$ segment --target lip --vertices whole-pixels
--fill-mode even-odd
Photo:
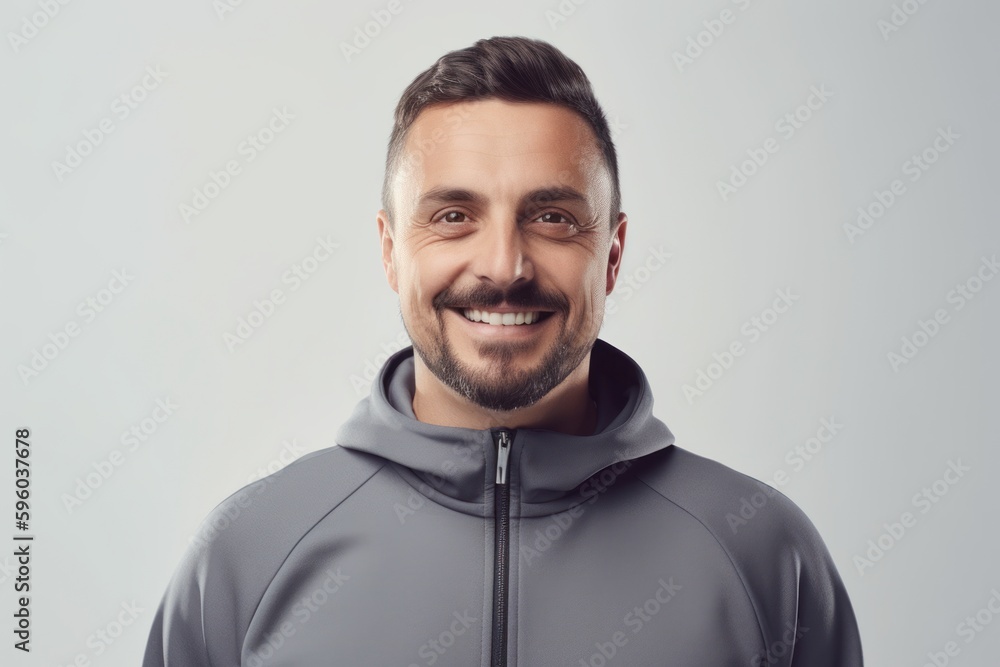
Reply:
[[[487,308],[478,308],[472,307],[470,308],[477,310],[484,310],[488,312],[505,313],[532,312],[550,313],[554,311],[541,310],[543,309],[516,307],[495,307],[491,306]],[[452,310],[458,311],[465,310],[468,306],[452,308]]]
[[[544,330],[548,322],[554,318],[555,313],[551,311],[538,311],[542,312],[550,312],[551,314],[539,322],[528,325],[491,325],[486,323],[469,321],[460,310],[465,309],[447,308],[446,310],[451,313],[474,332],[476,336],[502,339],[515,338],[526,338],[537,334]],[[518,312],[525,312],[523,309],[495,308],[488,311],[501,313]]]

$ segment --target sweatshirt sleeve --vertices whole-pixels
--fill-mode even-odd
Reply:
[[[348,451],[336,446],[303,455],[294,462],[264,478],[252,482],[222,501],[206,516],[168,585],[154,617],[141,667],[233,667],[240,665],[251,623],[264,594],[290,552],[311,529],[379,470],[381,466],[349,457]]]
[[[181,564],[171,579],[156,612],[148,638],[141,667],[209,667],[213,664],[209,658],[207,640],[205,636],[205,593],[203,583],[204,561],[194,550],[189,550]]]
[[[716,462],[673,445],[665,455],[673,458],[671,465],[662,467],[665,473],[646,482],[698,520],[718,541],[738,574],[738,587],[748,596],[762,641],[751,648],[755,652],[745,656],[748,667],[863,667],[861,638],[855,615],[844,584],[829,551],[815,525],[793,501],[776,488]]]
[[[794,638],[783,636],[781,642],[794,641],[794,650],[790,667],[863,667],[862,647],[857,621],[845,587],[829,552],[812,523],[802,515],[802,557],[798,581],[798,599]],[[764,661],[762,665],[778,664]],[[776,647],[772,647],[772,652],[777,653]]]
[[[258,521],[254,511],[267,503],[258,497],[265,484],[257,482],[234,493],[213,509],[203,521],[167,586],[154,618],[141,667],[232,667],[240,664],[243,640],[253,612],[271,575],[270,561],[263,561],[251,546]]]

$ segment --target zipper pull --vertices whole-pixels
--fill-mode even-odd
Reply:
[[[496,484],[507,484],[507,465],[510,448],[510,444],[508,432],[501,430],[499,433],[497,456],[497,469]]]

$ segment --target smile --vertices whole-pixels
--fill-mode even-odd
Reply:
[[[482,310],[465,308],[467,309],[459,309],[466,319],[473,322],[479,322],[495,326],[509,326],[528,325],[542,321],[553,313],[546,311],[532,311],[499,313]]]

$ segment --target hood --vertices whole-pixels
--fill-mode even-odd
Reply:
[[[652,415],[653,397],[645,374],[632,358],[598,337],[591,350],[588,389],[597,406],[597,428],[593,435],[570,435],[549,430],[524,427],[513,429],[508,469],[511,495],[523,516],[553,513],[577,504],[582,498],[578,488],[597,472],[617,463],[637,459],[671,446],[675,438],[665,424]],[[494,437],[498,428],[478,429],[435,425],[417,420],[411,407],[415,389],[413,346],[398,351],[384,363],[372,385],[371,394],[359,402],[335,435],[338,446],[383,458],[405,469],[401,474],[415,476],[420,493],[453,508],[481,515],[485,504],[491,501],[497,455]]]

